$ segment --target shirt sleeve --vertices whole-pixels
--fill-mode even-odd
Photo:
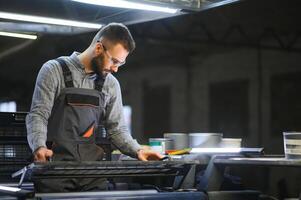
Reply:
[[[56,89],[58,84],[58,80],[54,72],[53,66],[54,64],[49,61],[43,65],[38,74],[33,95],[31,107],[30,111],[26,117],[27,137],[30,148],[34,151],[40,147],[46,147],[47,133],[47,129],[48,119],[51,113],[55,97]]]
[[[121,92],[120,86],[118,81],[114,78],[115,79],[113,84],[112,85],[110,84],[112,91],[111,97],[106,108],[106,114],[105,116],[106,120],[105,125],[108,136],[116,147],[123,153],[132,157],[137,157],[137,151],[142,148],[141,147],[131,136],[125,123],[123,112],[123,108]]]

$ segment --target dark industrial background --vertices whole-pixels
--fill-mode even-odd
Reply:
[[[221,132],[226,137],[243,138],[243,147],[264,147],[267,154],[283,154],[283,131],[301,131],[301,2],[297,0],[246,0],[194,13],[140,23],[130,23],[129,27],[137,43],[136,51],[129,57],[126,65],[121,67],[116,76],[121,83],[124,104],[132,107],[132,135],[141,143],[147,143],[149,137],[163,137],[163,132]],[[88,45],[96,32],[82,32],[78,34],[67,35],[59,34],[44,34],[35,41],[4,37],[0,37],[0,101],[17,101],[17,111],[29,111],[36,75],[44,62],[62,55],[69,55],[74,51],[83,51]],[[1,11],[20,12],[37,15],[49,12],[49,16],[67,16],[76,7],[60,8],[55,3],[40,4],[35,1],[25,1],[21,4],[17,1],[1,1]],[[284,172],[280,169],[269,170],[264,170],[252,178],[256,179],[261,176],[275,183],[271,189],[266,181],[259,184],[264,190],[279,191],[281,187],[294,194],[297,185],[301,185],[301,174]],[[88,13],[98,12],[95,7],[83,6],[82,21],[89,19]],[[277,178],[279,174],[285,175],[293,180],[285,184],[286,180]]]

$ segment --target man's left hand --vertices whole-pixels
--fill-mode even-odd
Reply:
[[[163,158],[164,156],[159,153],[155,151],[149,150],[140,149],[139,151],[138,149],[137,155],[138,159],[142,161],[155,160],[159,160]]]

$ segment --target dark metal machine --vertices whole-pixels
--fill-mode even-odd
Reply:
[[[31,157],[32,153],[29,147],[27,142],[26,133],[25,118],[27,113],[23,112],[12,113],[8,112],[0,112],[0,182],[11,180],[11,174],[16,171],[25,166],[31,163]]]
[[[8,200],[15,199],[77,199],[160,199],[164,200],[171,199],[207,199],[206,195],[202,192],[187,189],[194,180],[194,173],[195,167],[200,162],[196,161],[152,161],[146,162],[129,160],[127,161],[108,161],[110,156],[110,142],[106,140],[97,141],[101,145],[107,145],[107,157],[105,161],[93,162],[60,162],[32,163],[32,153],[27,143],[25,120],[27,113],[0,113],[0,199]],[[123,178],[130,181],[143,176],[147,180],[155,178],[172,180],[169,186],[171,187],[161,188],[154,184],[150,187],[132,188],[128,190],[101,191],[97,192],[53,193],[35,193],[31,180],[55,178],[71,178],[74,177],[106,177],[112,180]],[[10,178],[12,173],[14,177],[21,176],[19,183],[14,179]]]
[[[32,163],[31,157],[32,153],[27,143],[26,134],[25,121],[26,113],[0,113],[0,199],[6,200],[19,199],[32,199],[37,200],[64,199],[62,200],[75,199],[93,200],[100,199],[162,199],[166,200],[171,199],[178,200],[182,199],[193,200],[197,199],[202,200],[207,199],[208,195],[201,191],[209,192],[220,189],[220,184],[223,179],[223,171],[219,173],[220,164],[231,164],[239,161],[233,160],[225,160],[217,159],[214,153],[209,155],[201,153],[196,153],[187,155],[180,159],[161,161],[150,161],[146,162],[134,160],[118,161],[109,161],[110,145],[108,140],[102,145],[108,145],[108,155],[105,161],[91,162],[58,162]],[[129,187],[121,189],[117,187],[110,191],[86,192],[50,193],[35,193],[31,180],[66,178],[80,178],[82,177],[89,178],[106,177],[113,183],[121,183],[120,178],[127,184],[136,183],[137,179],[141,187]],[[261,155],[263,151],[262,149],[243,149],[238,153],[231,155],[225,151],[226,157],[248,157],[253,156],[257,157]],[[19,183],[14,179],[11,178],[11,173],[15,177],[21,176]],[[243,159],[243,163],[247,162]]]
[[[98,162],[60,162],[32,163],[12,175],[17,176],[21,175],[21,181],[18,186],[22,189],[22,182],[25,177],[31,180],[59,178],[104,177],[160,177],[174,177],[173,185],[169,188],[159,188],[155,186],[151,189],[147,188],[142,188],[138,190],[116,191],[89,192],[73,193],[36,194],[30,190],[19,189],[14,187],[10,188],[0,188],[0,192],[23,199],[69,199],[69,197],[83,199],[108,199],[112,198],[125,199],[207,199],[204,193],[193,190],[182,190],[184,182],[187,175],[194,165],[198,165],[199,161],[150,161],[146,162],[140,161],[102,161]]]
[[[135,176],[174,176],[185,175],[189,169],[192,164],[198,164],[197,161],[154,161],[143,162],[145,161],[92,161],[77,162],[65,161],[57,161],[55,162],[38,163],[33,163],[26,167],[28,169],[21,171],[25,173],[29,173],[31,179],[59,178],[82,177],[94,177]]]

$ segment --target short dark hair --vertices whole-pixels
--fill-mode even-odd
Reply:
[[[132,52],[135,48],[135,42],[130,32],[126,26],[120,23],[109,23],[109,24],[101,28],[97,33],[92,41],[92,44],[96,43],[100,38],[104,38],[107,39],[115,44],[118,43],[120,43],[128,52]]]

